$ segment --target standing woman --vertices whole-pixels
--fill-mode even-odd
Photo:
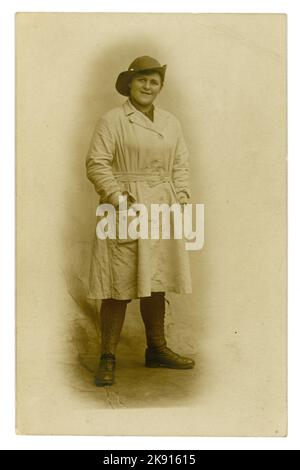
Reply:
[[[143,56],[135,59],[126,71],[120,73],[115,85],[118,92],[128,98],[122,105],[111,110],[101,117],[96,127],[88,153],[86,162],[87,176],[94,186],[100,197],[100,203],[110,203],[117,209],[122,198],[127,198],[127,203],[143,203],[150,210],[152,204],[185,204],[190,196],[189,182],[188,153],[182,133],[180,124],[175,116],[152,104],[164,85],[166,65],[162,66],[155,58]],[[165,292],[191,293],[191,282],[189,262],[184,239],[118,239],[99,239],[95,234],[90,272],[88,298],[102,300],[100,312],[101,336],[101,356],[95,379],[96,386],[113,385],[116,361],[115,355],[125,317],[127,303],[134,299],[140,299],[140,311],[145,327],[147,346],[145,353],[145,366],[150,367],[164,367],[178,369],[189,369],[194,367],[194,360],[179,355],[167,347],[164,331]]]

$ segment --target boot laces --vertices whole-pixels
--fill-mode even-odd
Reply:
[[[104,353],[106,354],[101,355],[101,368],[103,368],[108,371],[111,371],[113,368],[115,361],[115,357],[113,354],[109,353]]]

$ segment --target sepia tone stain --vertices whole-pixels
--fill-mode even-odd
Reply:
[[[238,42],[244,46],[255,53],[258,53],[273,59],[277,61],[280,59],[280,53],[274,51],[263,46],[252,39],[243,34],[236,29],[227,25],[220,23],[212,25],[212,27],[216,32],[224,35],[233,40]]]

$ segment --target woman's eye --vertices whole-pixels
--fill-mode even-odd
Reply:
[[[160,83],[154,80],[151,80],[150,83],[153,86],[158,86],[159,84]],[[137,79],[139,83],[143,83],[143,85],[146,81],[146,79],[144,78],[139,78]]]

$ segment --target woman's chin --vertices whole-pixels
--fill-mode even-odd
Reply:
[[[138,103],[142,105],[148,105],[152,104],[152,103],[154,99],[152,95],[151,96],[143,95],[145,96],[140,96],[138,99]]]

